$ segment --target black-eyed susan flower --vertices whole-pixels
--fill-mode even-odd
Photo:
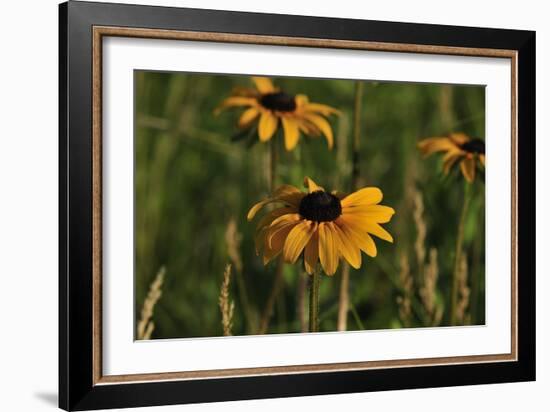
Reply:
[[[259,140],[265,142],[271,139],[280,125],[282,125],[286,150],[291,150],[295,148],[302,133],[309,136],[316,137],[323,134],[327,140],[330,149],[333,145],[333,134],[331,126],[326,118],[333,114],[339,114],[338,110],[324,104],[310,102],[307,96],[300,94],[296,95],[288,94],[275,86],[268,77],[251,77],[257,89],[236,89],[231,97],[226,98],[216,110],[216,113],[226,108],[233,107],[242,107],[246,108],[238,120],[238,126],[243,129],[248,129],[257,123]]]
[[[263,253],[264,265],[280,254],[287,263],[294,263],[303,254],[305,268],[309,275],[313,273],[319,260],[326,275],[333,275],[336,271],[341,257],[348,261],[353,268],[361,267],[361,251],[372,257],[376,257],[377,251],[372,235],[392,243],[394,238],[379,224],[389,222],[395,211],[391,207],[380,205],[383,196],[381,190],[375,187],[367,187],[347,195],[326,191],[307,176],[304,183],[309,193],[304,193],[292,185],[284,185],[276,189],[272,196],[254,205],[248,213],[248,221],[252,220],[260,209],[271,203],[283,204],[265,215],[258,224],[256,236],[256,249],[258,254]]]
[[[436,152],[444,152],[443,161],[443,170],[445,174],[448,174],[452,167],[458,162],[461,171],[465,179],[470,183],[474,182],[477,165],[484,168],[485,166],[485,142],[477,138],[471,138],[463,133],[452,133],[445,137],[434,137],[425,139],[418,143],[418,148],[426,157]]]

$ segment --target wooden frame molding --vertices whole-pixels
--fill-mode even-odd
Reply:
[[[287,374],[310,372],[326,372],[389,368],[511,361],[516,361],[518,352],[517,297],[518,293],[517,262],[518,237],[517,218],[518,169],[517,128],[517,51],[513,50],[440,46],[394,43],[257,35],[133,28],[105,26],[94,26],[92,51],[93,59],[92,77],[93,81],[92,141],[93,211],[93,377],[93,385],[158,381]],[[512,74],[512,103],[511,107],[512,155],[511,161],[512,167],[512,215],[510,224],[512,228],[511,319],[511,353],[503,354],[412,359],[307,365],[295,365],[280,367],[265,367],[125,375],[114,375],[104,376],[102,371],[102,237],[102,41],[105,36],[233,43],[363,50],[410,53],[417,53],[506,58],[511,60]]]

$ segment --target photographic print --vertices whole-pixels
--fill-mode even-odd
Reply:
[[[59,406],[67,410],[87,410],[425,388],[535,380],[535,336],[535,35],[533,31],[251,13],[71,1],[60,5],[59,160]]]
[[[134,74],[135,220],[135,334],[136,340],[321,332],[329,332],[479,325],[485,325],[485,86],[169,72],[135,70]]]

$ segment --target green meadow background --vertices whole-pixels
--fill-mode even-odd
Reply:
[[[137,322],[150,285],[161,268],[166,268],[162,294],[154,309],[152,338],[173,338],[223,335],[218,299],[226,263],[233,263],[229,298],[234,301],[233,335],[256,334],[274,283],[275,261],[264,267],[254,248],[253,236],[256,222],[247,222],[246,213],[252,205],[268,195],[268,144],[259,143],[258,138],[233,140],[238,131],[236,123],[242,110],[228,110],[215,117],[213,110],[236,87],[254,87],[248,76],[208,75],[135,71],[135,78],[135,317]],[[383,203],[397,210],[392,221],[384,226],[394,237],[394,244],[375,239],[379,255],[373,259],[363,254],[363,266],[350,272],[350,310],[347,330],[449,325],[451,278],[453,272],[457,230],[465,188],[464,180],[456,170],[449,177],[442,177],[441,155],[423,159],[415,146],[420,139],[458,131],[484,139],[485,121],[485,87],[364,81],[361,118],[360,186],[377,186],[385,193]],[[349,191],[351,186],[351,152],[355,81],[273,77],[275,84],[290,94],[305,93],[311,101],[327,104],[343,112],[330,120],[335,136],[335,147],[330,151],[324,138],[302,137],[296,151],[285,152],[280,134],[275,136],[279,157],[277,181],[302,187],[303,177],[307,175],[329,190]],[[485,286],[484,182],[476,180],[464,230],[464,245],[468,266],[466,287],[469,291],[464,324],[483,324],[485,320]],[[301,332],[299,297],[307,280],[301,264],[284,266],[283,286],[274,302],[267,333]],[[332,331],[336,329],[341,269],[332,277],[323,276],[321,282],[320,331]],[[434,302],[441,319],[435,324],[428,320],[422,301],[423,271],[433,248],[437,250],[438,275]],[[410,303],[410,312],[402,312],[405,296]]]

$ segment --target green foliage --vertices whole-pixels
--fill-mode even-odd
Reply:
[[[246,222],[246,214],[251,205],[268,195],[268,145],[259,142],[256,134],[232,140],[239,131],[236,124],[240,110],[227,111],[215,117],[214,108],[238,86],[251,86],[250,77],[137,71],[135,75],[135,232],[136,262],[135,285],[136,323],[149,286],[161,266],[167,269],[161,298],[155,308],[153,338],[167,338],[222,335],[222,328],[218,300],[225,265],[230,261],[225,234],[229,221],[234,218],[242,239],[239,250],[244,268],[231,283],[231,293],[235,304],[233,335],[253,333],[273,287],[276,262],[264,266],[254,250],[254,222]],[[463,195],[463,178],[456,173],[443,179],[440,156],[421,159],[416,146],[419,139],[459,131],[484,138],[485,88],[428,84],[365,82],[361,125],[360,186],[378,186],[384,193],[384,204],[395,207],[396,215],[386,227],[396,240],[394,244],[376,240],[379,255],[373,259],[364,255],[361,270],[351,270],[348,329],[382,329],[403,327],[396,298],[403,293],[399,278],[399,257],[403,252],[414,262],[415,229],[409,189],[416,187],[424,199],[424,218],[427,226],[426,249],[437,247],[439,271],[437,299],[442,307],[448,308],[456,236]],[[277,182],[301,186],[305,174],[326,188],[347,191],[351,188],[351,132],[354,92],[354,81],[275,78],[276,84],[290,93],[305,93],[311,101],[327,104],[342,111],[341,116],[330,119],[335,135],[335,148],[329,151],[325,139],[302,137],[296,151],[285,152],[280,135],[276,136],[279,157]],[[465,249],[469,264],[469,281],[473,294],[469,308],[472,323],[484,323],[484,275],[485,271],[484,184],[476,181],[465,228]],[[301,264],[284,266],[284,284],[275,306],[268,333],[299,332],[298,293],[303,272]],[[338,271],[334,277],[323,276],[321,283],[320,330],[336,330],[340,276]],[[423,326],[423,320],[413,311],[412,326]],[[419,306],[421,301],[416,294],[413,305]],[[414,282],[419,282],[418,273],[413,273]]]

